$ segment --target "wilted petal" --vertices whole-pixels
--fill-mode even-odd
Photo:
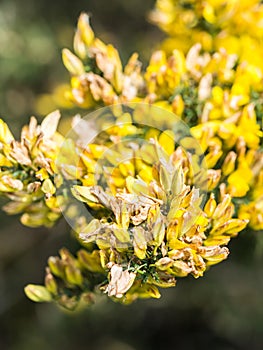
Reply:
[[[45,117],[41,124],[41,131],[43,134],[44,139],[48,139],[52,137],[55,133],[57,129],[58,123],[61,116],[59,111],[57,110],[53,112],[52,112]]]
[[[136,274],[127,270],[123,271],[123,269],[120,265],[114,264],[111,268],[111,269],[110,273],[111,277],[109,284],[106,290],[109,296],[114,296],[118,298],[121,298],[125,292],[127,292],[131,287],[135,279],[136,275]]]

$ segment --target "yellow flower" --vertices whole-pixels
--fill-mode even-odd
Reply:
[[[227,180],[228,184],[228,192],[234,197],[242,197],[246,195],[250,188],[251,181],[253,176],[253,174],[251,170],[244,160],[243,161],[241,160],[238,167],[235,171],[231,173]]]

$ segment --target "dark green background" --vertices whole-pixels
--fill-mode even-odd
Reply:
[[[161,300],[139,301],[129,307],[116,304],[105,298],[99,300],[98,304],[77,314],[65,313],[53,305],[45,304],[35,304],[26,299],[22,288],[28,283],[42,283],[46,261],[49,255],[56,255],[59,248],[65,246],[74,251],[78,248],[76,242],[68,235],[69,229],[62,220],[53,230],[24,228],[15,217],[7,217],[1,213],[0,250],[0,350],[25,350],[73,349],[104,350],[194,349],[232,350],[263,349],[263,232],[242,232],[239,238],[232,241],[230,245],[231,254],[228,260],[214,267],[202,278],[195,280],[191,277],[179,280],[176,288],[163,291]],[[119,48],[124,62],[133,51],[139,51],[144,63],[149,58],[151,50],[156,46],[163,36],[159,31],[145,20],[147,12],[153,7],[153,0],[114,0],[110,1],[100,0],[57,1],[53,0],[1,0],[0,5],[0,115],[9,123],[16,134],[21,127],[35,111],[35,102],[39,94],[48,93],[59,83],[67,82],[69,77],[61,62],[60,49],[65,46],[71,48],[75,24],[81,11],[86,11],[92,14],[92,25],[102,39],[113,44]]]

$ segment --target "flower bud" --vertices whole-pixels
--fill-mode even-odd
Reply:
[[[227,176],[231,174],[235,169],[235,163],[237,158],[237,154],[234,152],[232,151],[227,154],[227,155],[222,166],[222,171],[225,176]]]
[[[51,273],[58,277],[62,278],[63,280],[64,276],[64,269],[63,264],[62,264],[60,259],[57,257],[50,256],[48,260],[48,263]]]
[[[78,260],[83,267],[89,271],[96,273],[100,273],[104,271],[102,267],[101,268],[100,252],[97,250],[95,250],[91,253],[88,252],[84,250],[80,250],[78,253]]]
[[[50,293],[47,289],[46,287],[39,285],[28,284],[24,289],[25,293],[29,299],[30,299],[35,302],[50,302],[52,299],[52,297]]]
[[[57,295],[58,291],[58,288],[57,283],[54,277],[51,273],[49,268],[47,268],[46,271],[45,281],[45,285],[47,289],[51,294],[56,295]]]
[[[65,66],[68,71],[73,75],[81,75],[81,74],[85,73],[84,65],[83,65],[82,61],[69,50],[67,49],[63,49],[62,52],[62,59]]]
[[[228,194],[226,194],[223,199],[221,203],[220,202],[215,210],[213,217],[215,219],[219,218],[224,214],[226,210],[229,206],[231,203],[231,196]]]
[[[220,180],[221,176],[221,170],[219,170],[209,169],[207,172],[207,187],[208,191],[212,191],[218,184]]]
[[[215,202],[215,197],[213,193],[211,193],[210,197],[206,204],[205,203],[204,211],[209,218],[212,217],[217,205],[216,200]]]
[[[89,18],[88,14],[84,13],[82,13],[79,18],[78,23],[78,28],[80,35],[81,38],[86,45],[89,46],[91,45],[94,39],[94,33],[89,23]]]
[[[67,265],[65,269],[65,276],[68,283],[75,285],[82,286],[83,282],[83,277],[80,270],[76,267],[71,265]]]

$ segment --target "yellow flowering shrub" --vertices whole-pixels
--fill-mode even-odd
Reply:
[[[29,125],[23,128],[20,141],[16,141],[4,121],[0,120],[0,193],[9,200],[3,208],[8,214],[21,214],[21,222],[28,226],[52,226],[63,215],[69,223],[81,247],[75,257],[64,247],[57,257],[49,257],[44,286],[28,285],[25,289],[27,296],[34,301],[54,301],[71,310],[79,304],[91,304],[100,290],[114,300],[127,304],[139,298],[160,298],[160,288],[174,287],[179,278],[188,276],[201,277],[209,267],[227,258],[229,241],[248,225],[255,230],[263,230],[263,143],[262,118],[263,70],[260,45],[262,33],[263,8],[260,1],[182,0],[157,0],[155,8],[150,15],[151,20],[159,25],[170,37],[164,41],[162,48],[152,53],[148,64],[144,69],[137,53],[133,54],[124,65],[116,48],[99,40],[90,26],[88,15],[84,13],[80,16],[74,38],[74,52],[64,48],[62,55],[63,62],[70,75],[70,85],[64,94],[69,102],[92,112],[88,118],[73,117],[71,133],[62,135],[56,131],[60,116],[58,111],[49,114],[39,126],[35,118],[31,118]]]

